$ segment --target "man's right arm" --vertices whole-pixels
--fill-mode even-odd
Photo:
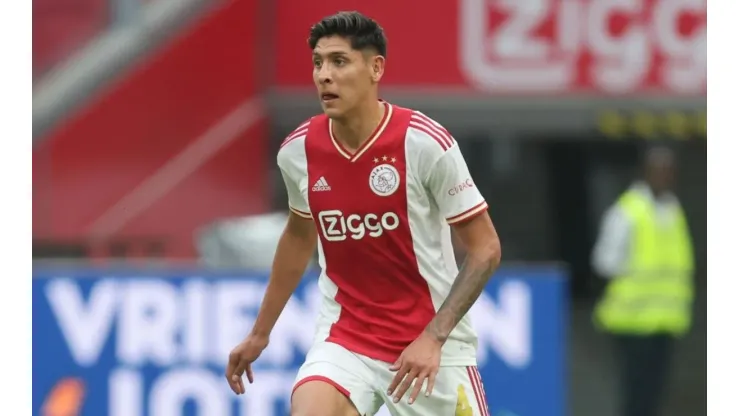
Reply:
[[[259,356],[269,343],[269,336],[277,320],[301,279],[310,258],[317,243],[315,229],[312,223],[291,212],[285,229],[279,241],[274,260],[273,268],[263,300],[256,320],[252,330],[244,340],[232,350],[229,356],[225,374],[232,391],[237,394],[245,394],[245,389],[242,377],[246,371],[247,379],[251,383],[255,380],[251,365]]]
[[[270,333],[287,303],[297,287],[316,248],[317,242],[317,234],[313,222],[297,215],[291,211],[285,228],[279,240],[273,263],[272,270],[267,287],[259,312],[252,330],[252,334],[261,337],[269,338]]]
[[[282,147],[277,156],[277,162],[285,187],[288,199],[289,215],[287,223],[278,243],[267,288],[252,330],[252,335],[260,337],[268,338],[276,322],[303,276],[306,268],[316,249],[317,243],[317,232],[311,216],[307,198],[301,190],[301,185],[305,186],[305,177],[306,173],[305,156],[301,152],[304,144],[296,140]]]
[[[629,218],[618,205],[613,205],[604,215],[601,225],[597,241],[592,252],[592,265],[597,274],[604,278],[609,279],[620,275],[625,272],[626,262],[628,254],[631,230],[631,224]]]
[[[242,378],[245,372],[250,383],[254,381],[251,365],[268,345],[270,334],[290,298],[298,285],[313,254],[318,242],[307,199],[301,191],[302,186],[305,190],[307,170],[305,154],[299,137],[305,137],[307,123],[301,126],[302,130],[288,137],[278,153],[277,162],[287,189],[290,211],[287,223],[277,245],[271,273],[263,300],[252,330],[243,341],[232,350],[229,357],[225,375],[232,390],[237,394],[243,394],[245,390]]]

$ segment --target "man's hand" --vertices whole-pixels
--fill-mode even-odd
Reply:
[[[267,346],[269,339],[266,337],[251,334],[234,348],[229,355],[225,375],[230,387],[237,395],[245,393],[245,387],[243,381],[243,376],[246,371],[247,378],[250,384],[254,381],[251,365],[260,355]]]
[[[431,394],[440,365],[442,344],[425,330],[421,335],[404,350],[389,370],[397,372],[388,389],[388,395],[394,395],[394,402],[398,403],[414,382],[414,387],[410,395],[409,404],[413,404],[421,390],[425,379],[427,384],[425,392],[426,397]]]

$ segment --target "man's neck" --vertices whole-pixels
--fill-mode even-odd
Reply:
[[[661,190],[657,189],[653,186],[646,180],[642,180],[637,182],[637,186],[645,192],[655,201],[668,200],[672,196],[672,191],[667,189]]]
[[[332,121],[333,136],[350,151],[354,151],[360,148],[365,141],[367,141],[380,123],[385,113],[385,105],[376,99],[358,108],[351,114],[344,118]]]
[[[650,191],[652,195],[655,200],[661,200],[665,199],[670,195],[670,191],[666,189],[657,190],[655,187],[649,186]]]

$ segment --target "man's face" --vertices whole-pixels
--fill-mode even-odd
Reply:
[[[656,194],[661,194],[672,190],[674,184],[675,172],[674,161],[670,158],[651,161],[647,167],[647,181]]]
[[[345,38],[337,36],[332,36],[320,39],[313,51],[313,77],[324,112],[331,118],[341,118],[349,111],[356,107],[372,90],[382,74],[382,57],[374,57],[360,51],[352,49],[350,42]]]

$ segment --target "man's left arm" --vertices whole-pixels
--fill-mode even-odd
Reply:
[[[408,346],[389,369],[396,372],[388,390],[388,395],[393,395],[396,403],[413,386],[408,403],[414,403],[426,380],[425,396],[429,396],[433,390],[441,359],[441,349],[450,334],[477,299],[499,263],[501,256],[499,239],[487,211],[488,206],[473,182],[458,146],[455,144],[436,157],[429,165],[422,180],[434,203],[451,226],[468,255],[451,287],[450,292],[438,311],[418,338]]]
[[[435,164],[426,182],[426,186],[444,216],[453,229],[466,254],[465,259],[447,297],[425,330],[440,342],[444,343],[449,335],[476,301],[499,264],[501,257],[501,247],[498,235],[487,211],[488,206],[472,179],[465,161],[460,151],[459,146],[455,145],[444,154]]]
[[[452,331],[469,310],[481,294],[487,283],[500,263],[501,255],[501,248],[499,239],[490,217],[486,212],[469,220],[453,226],[467,253],[461,268],[451,287],[449,294],[425,330],[437,340],[444,343]]]

